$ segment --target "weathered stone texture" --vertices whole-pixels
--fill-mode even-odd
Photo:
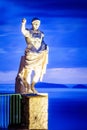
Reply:
[[[22,101],[22,122],[25,127],[26,125],[28,129],[48,129],[48,95],[46,94],[39,94],[41,95],[31,96],[23,96]]]

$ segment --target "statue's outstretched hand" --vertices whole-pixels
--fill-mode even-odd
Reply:
[[[26,19],[24,17],[22,20],[22,23],[26,23]]]

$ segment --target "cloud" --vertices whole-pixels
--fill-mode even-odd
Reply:
[[[0,37],[4,37],[8,36],[8,35],[4,33],[5,34],[0,34]]]
[[[23,54],[24,52],[25,51],[21,48],[17,48],[14,50],[11,49],[11,47],[7,48],[11,50],[9,51],[10,50],[5,50],[2,48],[0,48],[0,54],[8,54],[8,57],[13,57],[13,53],[14,54],[17,55],[15,54],[19,55],[17,54]],[[10,55],[11,53],[12,55]],[[3,55],[2,56],[3,58]],[[4,59],[5,59],[5,58],[4,57]]]
[[[87,65],[87,49],[85,48],[77,48],[69,47],[71,48],[67,47],[66,48],[64,47],[59,47],[59,48],[54,46],[53,44],[54,47],[50,47],[49,45],[49,62],[48,66],[52,68],[56,67],[57,68],[64,67],[62,68],[68,67],[72,67],[70,68],[75,67],[86,67]]]
[[[15,83],[15,79],[17,74],[17,71],[8,71],[4,72],[0,72],[0,83],[5,83],[3,84],[8,83]]]
[[[2,48],[0,48],[0,54],[4,54],[8,52],[6,51]]]
[[[52,83],[63,84],[87,84],[87,68],[54,68],[52,69],[48,69],[46,75],[44,77],[44,82]]]
[[[50,69],[47,69],[46,75],[45,73],[42,83],[43,82],[51,83],[62,84],[87,84],[87,68],[54,68]],[[15,83],[15,79],[17,74],[17,71],[10,71],[2,72],[1,70],[0,75],[0,83]]]

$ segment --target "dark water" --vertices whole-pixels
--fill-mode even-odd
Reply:
[[[60,88],[54,87],[52,84],[52,86],[48,88],[47,86],[41,88],[37,86],[37,90],[42,93],[48,93],[49,97],[49,101],[48,114],[48,129],[51,130],[87,130],[87,91],[86,87],[85,89],[80,87],[76,88],[72,87],[65,87],[67,88],[59,87]],[[2,84],[4,85],[0,85],[0,93],[14,93],[14,85],[10,85]],[[1,108],[0,110],[1,112]]]

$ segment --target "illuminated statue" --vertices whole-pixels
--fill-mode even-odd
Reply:
[[[35,85],[38,81],[42,81],[43,75],[46,71],[46,67],[48,62],[48,47],[46,43],[45,45],[44,38],[44,33],[39,30],[40,22],[41,21],[37,18],[33,18],[32,21],[32,27],[31,29],[27,29],[25,28],[26,20],[27,19],[23,19],[22,22],[21,30],[23,35],[24,35],[27,46],[25,50],[25,54],[22,58],[22,62],[20,64],[20,68],[17,76],[16,79],[16,92],[25,93],[32,93],[36,94],[38,93],[36,89],[35,90]],[[21,84],[21,88],[25,90],[22,90],[22,92],[18,91],[17,91],[19,88]],[[32,76],[32,72],[34,72],[33,74]]]

